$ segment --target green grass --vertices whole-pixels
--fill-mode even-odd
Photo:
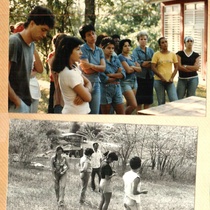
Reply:
[[[24,168],[17,164],[11,163],[9,167],[9,178],[7,200],[7,210],[21,210],[25,209],[30,210],[52,210],[57,209],[57,207],[54,190],[53,180],[51,172],[49,168],[41,169]],[[141,190],[148,190],[148,195],[141,195],[142,207],[143,210],[171,210],[175,209],[184,210],[190,210],[194,209],[194,185],[191,185],[174,182],[164,181],[156,181],[142,180]],[[70,169],[68,173],[68,177],[65,196],[66,209],[71,210],[83,209],[87,210],[96,209],[100,201],[100,192],[91,192],[90,187],[88,187],[87,194],[87,201],[92,204],[89,206],[80,207],[78,202],[80,190],[80,180],[78,170],[78,160],[70,161]],[[118,176],[113,179],[113,194],[109,208],[109,210],[123,210],[123,183],[121,177]],[[46,159],[45,164],[49,167],[50,162]]]

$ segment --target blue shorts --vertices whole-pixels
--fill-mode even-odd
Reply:
[[[101,84],[101,105],[112,104],[122,104],[123,102],[123,96],[121,91],[121,87],[120,84]]]
[[[130,79],[132,80],[128,79],[130,80],[121,81],[121,85],[122,93],[123,93],[130,90],[137,90],[138,84],[137,85],[137,80],[135,79]]]

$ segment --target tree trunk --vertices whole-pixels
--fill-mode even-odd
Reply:
[[[96,17],[95,14],[95,0],[85,0],[85,23],[88,24],[92,24],[93,26],[95,25],[95,21]]]

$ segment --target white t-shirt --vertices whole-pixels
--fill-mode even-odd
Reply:
[[[100,150],[96,150],[98,151],[94,151],[94,152],[91,156],[91,160],[92,168],[99,168],[100,166],[101,161],[102,157],[102,154]]]
[[[124,188],[125,196],[129,197],[131,199],[136,201],[136,203],[140,203],[140,193],[139,195],[135,195],[133,194],[134,178],[135,180],[138,176],[140,179],[140,176],[136,173],[131,170],[131,171],[126,172],[123,176],[124,186]],[[140,187],[141,183],[139,183],[137,189],[139,191],[140,191]]]
[[[62,114],[87,114],[90,112],[89,103],[87,102],[85,102],[80,105],[75,105],[74,103],[74,99],[75,99],[77,95],[73,88],[80,84],[84,85],[84,80],[81,74],[82,74],[80,70],[76,67],[75,68],[70,70],[69,68],[65,67],[64,70],[59,73],[59,77],[58,79],[62,94],[64,102],[64,106],[62,112]]]

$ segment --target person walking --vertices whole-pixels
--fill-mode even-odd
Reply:
[[[167,92],[168,96],[170,102],[174,101],[178,99],[175,86],[173,81],[176,74],[178,70],[178,62],[176,54],[168,50],[168,42],[166,38],[162,37],[158,39],[158,43],[160,48],[160,51],[155,52],[152,58],[151,65],[153,71],[155,75],[154,78],[154,87],[156,92],[158,103],[158,105],[165,104],[166,100],[165,99],[165,91]],[[172,68],[174,65],[174,71]]]
[[[199,82],[199,80],[197,72],[199,70],[200,66],[200,55],[197,53],[193,51],[193,47],[194,41],[193,37],[187,35],[184,39],[185,49],[177,52],[178,62],[178,72],[179,74],[177,86],[177,91],[178,99],[181,99],[185,97],[195,96],[197,87]]]
[[[24,25],[24,30],[19,33],[11,34],[9,40],[9,81],[8,88],[9,104],[8,111],[10,112],[25,113],[29,113],[32,100],[30,92],[30,87],[29,82],[32,68],[34,60],[34,56],[35,48],[34,42],[38,41],[46,37],[48,31],[54,27],[55,18],[51,11],[47,8],[40,6],[36,6],[30,13]]]
[[[56,153],[51,159],[51,163],[52,173],[54,181],[54,186],[57,200],[58,206],[64,206],[64,202],[65,190],[67,178],[67,171],[69,168],[68,160],[62,155],[64,151],[62,147],[60,146],[59,145],[56,149]]]

